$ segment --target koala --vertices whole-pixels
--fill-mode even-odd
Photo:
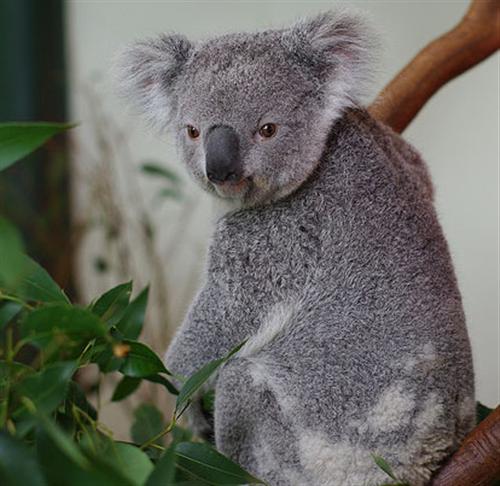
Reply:
[[[375,464],[371,454],[380,455],[391,465],[397,478],[414,486],[427,485],[434,473],[475,424],[474,380],[470,345],[460,296],[447,244],[434,209],[432,185],[425,165],[417,151],[392,130],[372,118],[362,106],[363,89],[370,74],[373,40],[368,26],[355,14],[329,11],[286,28],[253,33],[232,33],[195,43],[175,33],[129,46],[120,64],[121,90],[157,129],[174,133],[181,159],[196,182],[228,207],[218,220],[209,246],[204,282],[166,354],[166,365],[176,374],[188,376],[208,362],[221,357],[245,339],[244,347],[220,369],[214,381],[215,401],[213,421],[206,417],[195,402],[190,413],[193,427],[200,435],[213,435],[217,449],[270,485],[360,486],[387,483],[387,477]]]

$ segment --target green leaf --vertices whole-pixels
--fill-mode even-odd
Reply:
[[[91,454],[87,451],[81,449],[58,427],[53,422],[42,416],[37,416],[39,426],[36,437],[37,455],[47,477],[50,486],[67,486],[69,477],[71,486],[139,486],[131,481],[110,463],[106,454]],[[107,444],[112,441],[102,441]]]
[[[4,398],[3,397],[3,393],[6,388],[8,383],[13,383],[21,379],[25,375],[31,374],[35,372],[34,369],[22,363],[16,362],[8,362],[4,360],[0,360],[0,399]]]
[[[0,284],[0,291],[14,295],[24,301],[32,301],[48,303],[55,302],[60,302],[69,303],[68,299],[64,293],[44,269],[29,257],[23,254],[19,254],[15,257],[17,268],[15,276],[10,274],[8,279],[3,278]]]
[[[119,370],[125,360],[125,358],[116,357],[113,353],[111,345],[107,344],[98,345],[92,354],[91,362],[96,363],[102,373],[108,373]]]
[[[68,344],[66,341],[61,341],[62,336],[66,336],[75,343],[79,347],[86,345],[89,340],[96,337],[103,337],[106,333],[106,328],[98,316],[86,309],[75,307],[65,304],[51,304],[35,310],[29,314],[23,323],[22,328],[23,335],[32,342],[40,346],[46,346],[52,339],[57,338],[58,342]]]
[[[178,395],[180,393],[179,392],[175,386],[168,380],[164,377],[162,375],[156,374],[157,375],[153,375],[149,376],[143,378],[146,380],[155,383],[163,385],[167,390],[170,393],[174,395]]]
[[[175,425],[172,430],[171,435],[173,444],[176,444],[180,442],[188,442],[192,441],[193,437],[193,433],[189,429],[181,427],[177,425]]]
[[[124,376],[115,389],[111,401],[119,401],[124,399],[134,392],[139,386],[142,380],[141,378],[135,378],[127,376]]]
[[[130,339],[137,339],[142,331],[148,299],[149,287],[146,287],[128,306],[125,310],[123,316],[116,326],[125,338]]]
[[[138,444],[141,444],[160,433],[165,427],[164,418],[162,414],[154,405],[148,404],[141,404],[134,412],[134,421],[131,428],[131,436],[133,441]],[[162,444],[162,439],[160,439],[155,443]]]
[[[169,447],[158,461],[154,469],[147,479],[145,486],[152,486],[169,485],[174,484],[175,472],[176,465],[175,464],[175,452],[174,447]]]
[[[4,486],[45,486],[46,484],[34,453],[25,445],[20,441],[12,437],[4,431],[0,431],[0,483]]]
[[[158,176],[163,178],[171,182],[176,183],[181,182],[179,176],[173,171],[165,166],[163,166],[153,162],[146,162],[141,165],[141,170],[146,174],[152,176]]]
[[[203,411],[209,414],[213,414],[214,412],[215,395],[215,391],[212,389],[213,390],[209,390],[202,395],[201,402]]]
[[[112,481],[120,480],[123,484],[140,486],[144,484],[154,467],[146,454],[133,444],[122,442],[115,442],[108,436],[95,430],[89,428],[84,431],[80,442],[80,446],[86,457],[92,465],[93,470],[98,473],[101,477],[111,477]]]
[[[479,402],[476,402],[476,410],[477,422],[478,424],[486,418],[493,410]]]
[[[397,479],[394,474],[390,465],[386,462],[384,458],[375,454],[371,454],[374,461],[379,468],[383,471],[392,479],[396,481]]]
[[[6,220],[0,217],[0,288],[4,287],[19,280],[23,273],[24,262],[25,258],[23,254],[24,248],[21,237],[17,229]]]
[[[32,122],[27,123],[12,122],[14,123],[0,123],[0,171],[8,167],[18,160],[29,154],[43,144],[50,138],[56,134],[75,126],[75,124],[61,123]]]
[[[140,485],[144,484],[144,483],[153,470],[154,466],[146,454],[137,447],[133,445],[124,443],[115,443],[113,449],[112,455],[113,459],[113,466],[119,469],[120,473],[122,474],[135,484]]]
[[[217,369],[231,358],[235,354],[239,351],[246,341],[244,341],[234,348],[224,357],[210,362],[205,365],[188,379],[184,384],[180,391],[176,401],[175,413],[177,414],[183,410],[192,397],[200,388],[212,375]]]
[[[126,282],[128,283],[121,284],[104,293],[91,307],[92,312],[99,316],[110,325],[115,325],[120,320],[123,315],[123,313],[128,305],[132,289],[132,282]]]
[[[187,472],[195,480],[197,479],[211,484],[222,485],[253,484],[264,484],[262,481],[252,476],[237,464],[218,452],[212,447],[205,443],[182,442],[176,446],[175,450],[178,467]]]
[[[94,420],[97,420],[98,416],[97,412],[95,408],[87,399],[84,392],[81,387],[78,383],[74,381],[70,381],[66,397],[66,401],[77,406],[81,410]]]
[[[22,309],[22,305],[16,302],[10,302],[8,301],[1,305],[0,306],[0,330],[11,321]]]
[[[120,372],[125,375],[132,377],[142,378],[159,373],[163,373],[170,374],[159,357],[149,348],[145,345],[139,342],[126,340],[122,343],[129,346],[129,351],[123,363],[120,367]]]
[[[22,299],[29,301],[34,301],[47,303],[56,302],[64,302],[69,303],[69,300],[60,288],[43,268],[30,258],[26,256],[25,259],[26,263],[24,267],[26,272],[19,285],[13,289],[15,294]]]
[[[159,190],[157,194],[157,198],[166,199],[171,199],[180,200],[182,199],[182,195],[181,191],[177,188],[164,188]]]
[[[77,367],[74,361],[68,362],[60,362],[48,365],[42,370],[27,377],[20,383],[16,389],[17,393],[28,398],[32,401],[39,412],[47,414],[53,411],[65,397],[69,382]]]
[[[49,365],[37,373],[31,374],[15,387],[15,391],[18,396],[26,397],[31,400],[39,413],[49,414],[57,408],[65,398],[69,382],[77,367],[75,362],[71,361],[69,362],[60,362]],[[20,435],[23,435],[31,429],[35,422],[35,418],[23,405],[13,413],[14,418],[18,421],[17,430]]]
[[[90,465],[89,461],[77,446],[56,424],[40,413],[36,413],[35,416],[39,427],[64,455],[74,463],[83,468],[88,469]]]
[[[3,218],[0,218],[0,300],[2,292],[13,295],[25,301],[58,302],[68,302],[67,298],[59,287],[43,268],[23,253],[23,245],[19,234],[15,228]]]
[[[103,484],[96,483],[86,469],[91,466],[81,467],[77,464],[61,450],[57,443],[44,431],[42,427],[38,427],[36,431],[36,451],[37,459],[43,470],[48,486],[63,486],[68,483],[68,478],[71,478],[71,486],[84,486],[85,484],[95,486],[104,486]]]

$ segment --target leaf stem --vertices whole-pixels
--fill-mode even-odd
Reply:
[[[14,302],[15,302],[32,311],[35,307],[31,305],[19,298],[15,296],[8,294],[4,293],[1,289],[0,292],[0,300],[8,300]]]
[[[144,443],[140,446],[140,449],[143,450],[151,446],[159,439],[170,432],[176,424],[176,419],[175,414],[172,418],[171,422],[162,431],[151,438]]]
[[[6,359],[7,363],[12,364],[13,358],[13,331],[12,327],[9,326],[6,331]]]

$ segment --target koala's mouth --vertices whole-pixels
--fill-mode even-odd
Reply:
[[[242,198],[248,193],[251,188],[252,183],[250,178],[243,178],[238,181],[227,181],[216,184],[212,183],[212,186],[220,197],[227,198]]]

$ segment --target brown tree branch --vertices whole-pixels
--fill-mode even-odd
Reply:
[[[432,486],[484,486],[491,485],[493,481],[500,480],[500,405],[484,420],[479,424],[465,440],[460,448],[440,470],[432,481]]]
[[[392,127],[396,132],[402,132],[425,104],[443,85],[488,57],[500,48],[500,0],[472,0],[468,11],[456,27],[432,42],[417,54],[415,58],[383,89],[369,109],[372,116]]]

